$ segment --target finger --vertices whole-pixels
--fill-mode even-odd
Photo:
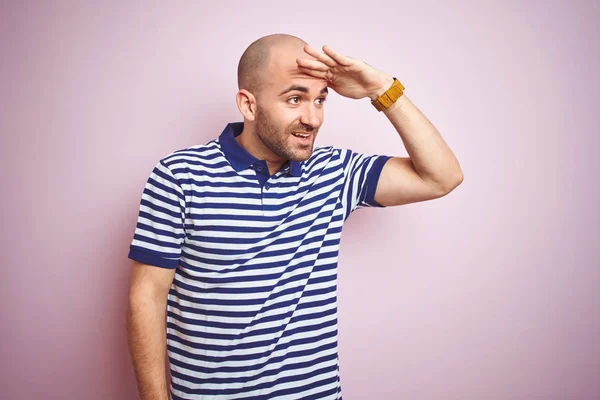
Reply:
[[[329,56],[336,62],[344,66],[348,66],[352,64],[352,60],[348,57],[343,56],[339,54],[329,47],[330,46],[324,45],[323,48],[324,52]]]
[[[330,67],[322,62],[317,60],[313,60],[301,58],[297,58],[297,62],[300,67],[309,68],[320,71],[326,71],[330,69]]]
[[[320,71],[309,68],[301,67],[299,67],[299,70],[304,73],[312,76],[315,77],[323,79],[326,79],[327,75],[327,72],[323,71]]]
[[[306,53],[312,56],[330,67],[334,67],[338,65],[332,58],[327,55],[323,53],[318,51],[309,45],[306,45],[304,49]]]

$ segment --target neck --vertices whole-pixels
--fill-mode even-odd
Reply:
[[[265,161],[269,170],[270,175],[271,175],[280,170],[287,160],[283,159],[275,154],[269,149],[264,144],[255,134],[253,130],[245,126],[241,134],[235,137],[239,144],[249,153],[257,159]]]

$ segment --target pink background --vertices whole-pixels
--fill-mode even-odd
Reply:
[[[141,191],[154,163],[168,152],[214,139],[228,122],[242,120],[235,103],[237,59],[249,43],[262,35],[281,31],[297,35],[317,47],[327,44],[401,79],[408,95],[433,122],[459,157],[466,181],[451,195],[435,201],[379,210],[359,210],[347,221],[342,242],[339,275],[340,358],[344,399],[600,399],[600,205],[599,181],[600,6],[594,0],[554,6],[541,1],[434,3],[371,0],[353,5],[334,1],[270,2],[220,0],[211,2],[82,2],[18,1],[0,6],[1,256],[1,396],[7,399],[133,399],[137,393],[126,344],[125,315],[130,263],[126,256],[136,222]],[[331,95],[318,145],[335,145],[369,153],[406,155],[400,139],[387,120],[365,100],[357,101]]]

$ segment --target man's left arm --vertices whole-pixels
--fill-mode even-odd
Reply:
[[[462,171],[456,158],[435,127],[403,93],[393,104],[383,111],[396,129],[402,140],[410,157],[392,157],[384,164],[376,189],[374,200],[382,206],[398,205],[433,199],[446,195],[463,181]],[[313,59],[297,58],[298,70],[318,78],[324,79],[331,88],[341,95],[349,98],[358,99],[369,97],[374,100],[384,93],[392,86],[393,78],[361,61],[338,53],[328,46],[323,46],[323,52],[318,51],[307,44],[303,49]]]
[[[463,181],[463,174],[458,161],[454,154],[435,127],[404,93],[391,105],[381,112],[385,114],[398,133],[410,157],[393,157],[386,162],[381,172],[375,195],[375,201],[384,206],[392,206],[430,200],[444,196],[449,193]],[[380,87],[373,93],[368,96],[374,101],[393,85],[393,77],[382,74]]]

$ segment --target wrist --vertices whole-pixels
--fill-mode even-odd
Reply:
[[[394,82],[393,77],[387,75],[383,75],[381,78],[379,83],[373,92],[369,96],[372,101],[376,100],[382,95],[392,86],[393,82]]]

